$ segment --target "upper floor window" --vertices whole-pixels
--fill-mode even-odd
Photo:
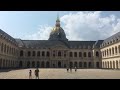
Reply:
[[[31,56],[31,52],[29,50],[28,52],[28,56]]]
[[[86,52],[84,52],[84,57],[86,57]]]
[[[23,56],[23,50],[20,51],[20,56]]]
[[[79,57],[82,57],[82,52],[79,52]]]
[[[70,57],[73,57],[73,53],[71,51],[70,53]]]
[[[91,57],[91,52],[88,52],[88,57]]]
[[[77,57],[77,52],[74,52],[74,57]]]
[[[96,51],[96,56],[99,57],[99,53],[100,52]]]
[[[31,56],[35,56],[35,51],[33,51],[33,55]]]
[[[49,51],[47,51],[47,57],[51,56],[50,55]]]

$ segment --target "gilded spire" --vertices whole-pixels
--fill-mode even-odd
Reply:
[[[57,13],[57,18],[56,22],[60,22],[59,17],[59,13]]]
[[[56,27],[60,27],[60,25],[59,14],[57,14],[56,26]]]

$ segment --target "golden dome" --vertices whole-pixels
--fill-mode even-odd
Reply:
[[[56,33],[58,33],[60,29],[60,27],[54,27],[51,32],[51,34]]]

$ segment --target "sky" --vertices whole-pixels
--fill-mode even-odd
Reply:
[[[1,29],[10,35],[15,38],[19,38],[25,40],[48,40],[50,33],[52,29],[55,25],[57,16],[57,13],[59,13],[60,23],[61,21],[61,26],[64,30],[66,34],[66,37],[70,40],[88,40],[86,41],[102,40],[107,38],[116,33],[120,31],[120,11],[0,11],[0,29]]]

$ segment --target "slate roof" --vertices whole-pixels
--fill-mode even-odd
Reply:
[[[51,40],[53,41],[49,40],[24,40],[16,39],[16,40],[18,43],[19,47],[22,46],[22,47],[33,48],[49,48],[56,45],[61,45],[65,46],[69,48],[88,48],[89,45],[91,48],[92,48],[96,41],[65,41]],[[99,42],[95,45],[99,46],[100,42]]]
[[[0,34],[10,41],[14,42],[15,44],[16,40],[15,39],[2,30],[0,28]]]
[[[103,42],[105,40],[99,40],[95,42],[94,47],[95,48],[100,48],[100,46]]]
[[[120,32],[117,33],[108,38],[103,41],[103,44],[106,44],[104,43],[109,44],[107,43],[111,44],[112,41],[112,43],[116,43],[115,42],[120,40]],[[114,39],[114,42],[113,41]]]

